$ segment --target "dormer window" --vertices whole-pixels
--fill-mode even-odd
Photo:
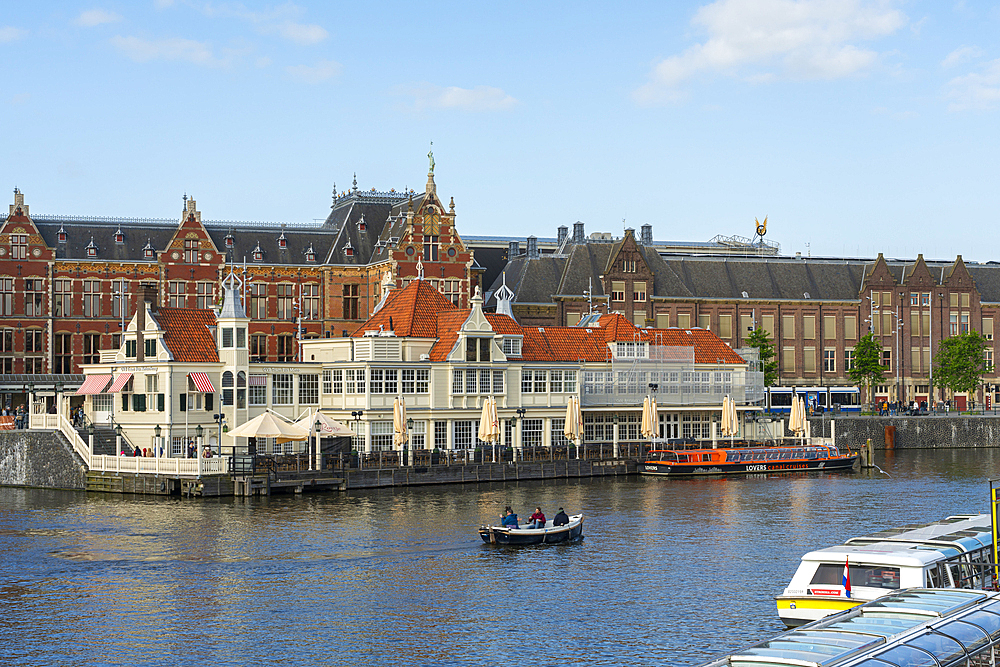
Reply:
[[[358,223],[358,230],[361,232],[365,232],[367,228],[366,222],[363,215],[362,216]]]
[[[503,351],[506,356],[513,357],[518,357],[522,356],[522,345],[523,337],[505,336],[503,339]]]
[[[315,252],[311,244],[305,251],[306,261],[309,262],[315,262],[316,260]]]
[[[124,244],[124,235],[119,226],[114,235],[114,240],[116,244],[120,245]]]
[[[97,255],[98,248],[94,242],[93,237],[92,237],[89,244],[86,248],[86,255],[89,257],[96,257]]]
[[[282,234],[278,237],[277,242],[279,249],[283,249],[287,248],[287,240],[283,231]]]
[[[235,240],[232,234],[230,233],[224,238],[225,246],[226,248],[231,249],[234,247]]]
[[[263,252],[260,246],[259,241],[257,245],[252,252],[253,260],[256,261],[263,261]]]
[[[155,259],[155,251],[151,244],[151,243],[148,239],[146,244],[143,249],[143,255],[145,259]]]
[[[67,234],[65,230],[63,225],[61,225],[57,233],[57,239],[59,243],[67,243]]]
[[[354,250],[349,239],[347,243],[344,247],[344,252],[345,256],[350,257],[354,256]]]

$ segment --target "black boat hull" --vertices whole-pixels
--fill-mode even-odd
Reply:
[[[583,515],[571,517],[570,523],[564,526],[541,529],[514,529],[497,526],[481,526],[479,533],[484,542],[488,544],[511,545],[526,545],[547,544],[571,541],[581,538],[583,533]]]
[[[658,461],[643,461],[638,468],[642,475],[675,477],[688,476],[720,475],[776,474],[783,473],[850,470],[854,467],[858,457],[856,455],[830,460],[780,461],[752,461],[746,462],[693,464],[689,463],[673,463]]]

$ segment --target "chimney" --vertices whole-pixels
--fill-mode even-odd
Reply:
[[[527,257],[530,259],[534,259],[539,257],[539,252],[537,246],[537,237],[533,236],[529,236],[527,239]]]
[[[575,222],[573,226],[573,243],[585,243],[584,223],[580,222]]]
[[[145,319],[146,310],[144,304],[139,303],[137,309],[136,345],[136,363],[141,364],[144,360],[144,341],[143,334],[145,327],[146,317]]]
[[[140,286],[140,298],[142,302],[150,304],[150,311],[154,313],[158,311],[157,287],[155,283],[142,283]]]
[[[557,232],[557,245],[561,246],[566,239],[568,235],[568,227],[564,225],[558,227]]]
[[[641,226],[641,232],[640,243],[645,246],[653,246],[652,225],[647,223]]]
[[[509,241],[508,256],[508,261],[510,261],[517,257],[520,253],[519,245],[519,241]]]

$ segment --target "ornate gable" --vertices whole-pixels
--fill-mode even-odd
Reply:
[[[871,290],[875,290],[893,288],[897,285],[897,281],[890,271],[887,263],[882,253],[879,254],[874,264],[866,273],[862,290],[863,293]]]
[[[925,262],[922,254],[918,254],[917,258],[910,270],[905,281],[906,286],[912,288],[928,289],[934,287],[936,282]]]

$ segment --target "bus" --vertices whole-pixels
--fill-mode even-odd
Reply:
[[[861,406],[861,394],[858,387],[840,386],[805,386],[799,387],[783,386],[765,387],[764,409],[769,412],[785,414],[790,413],[793,395],[804,399],[807,407],[813,412],[821,412],[838,409],[842,412],[860,412]]]

